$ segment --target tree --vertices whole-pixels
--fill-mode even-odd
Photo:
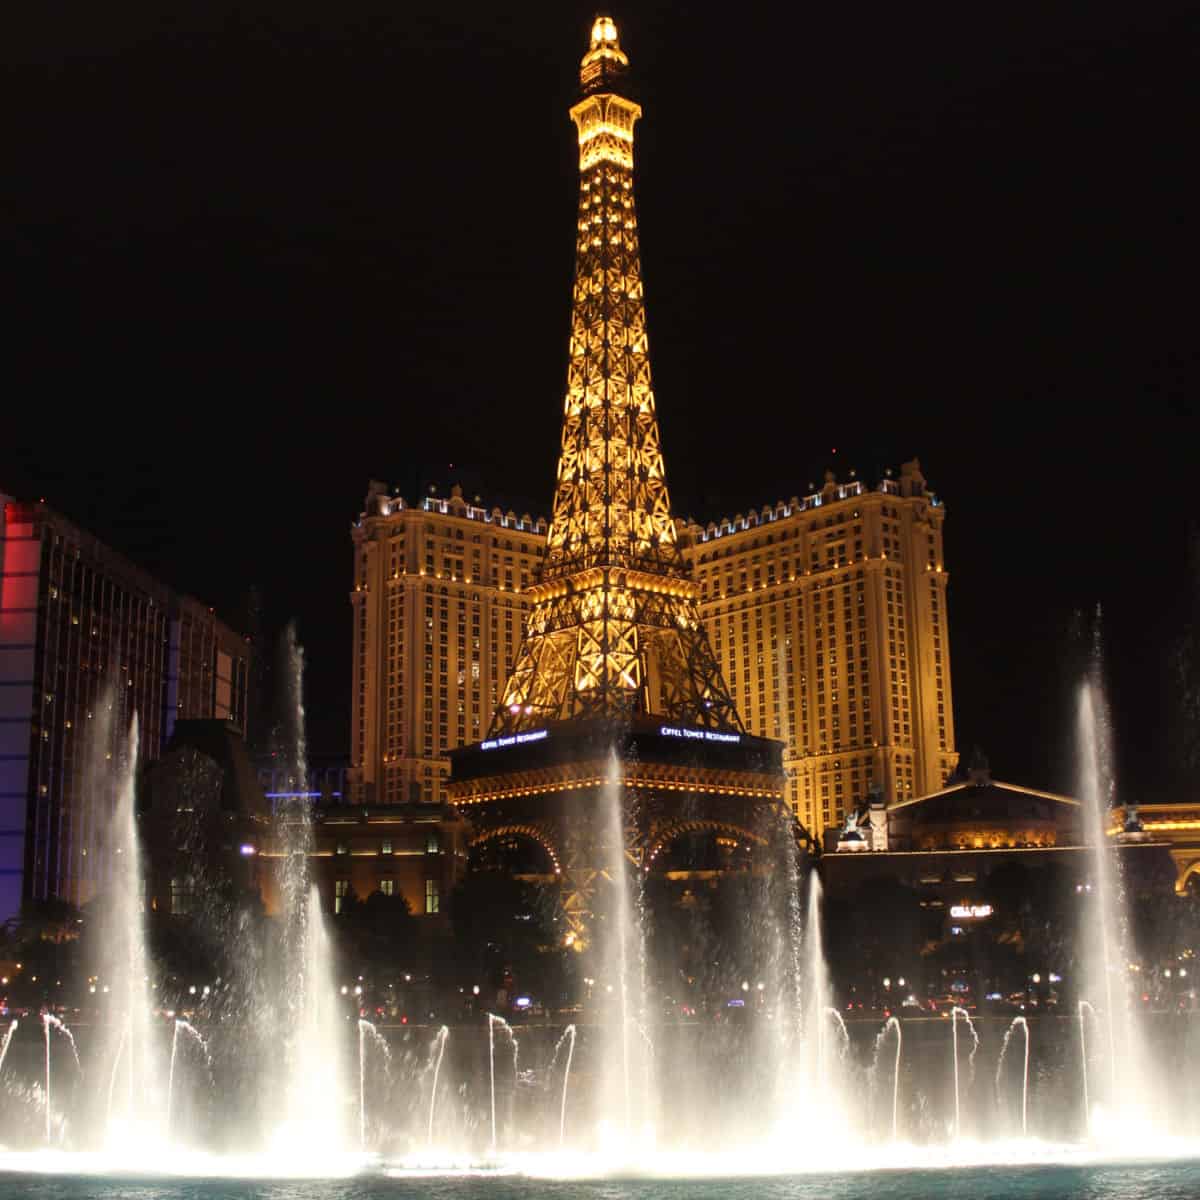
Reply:
[[[22,966],[21,974],[13,985],[13,993],[28,1003],[35,1003],[44,996],[57,1001],[64,999],[57,982],[61,978],[70,988],[78,975],[79,941],[85,920],[80,909],[56,896],[41,900],[28,900],[23,903],[19,915],[5,924],[5,937],[10,953]]]
[[[354,968],[351,974],[363,974],[383,983],[383,976],[393,973],[412,956],[415,938],[415,925],[407,900],[400,894],[387,895],[377,890],[361,901],[352,890],[343,900],[342,907],[333,924],[334,932],[340,943],[340,950],[348,965]]]
[[[521,881],[504,872],[483,870],[468,873],[452,894],[448,905],[455,943],[458,971],[497,984],[506,967],[510,968],[518,990],[544,992],[551,987],[561,965],[561,932],[564,927],[560,918],[557,888]]]

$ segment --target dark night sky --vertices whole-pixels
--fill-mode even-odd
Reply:
[[[675,510],[707,519],[802,492],[828,466],[870,474],[917,454],[946,507],[954,690],[959,748],[978,741],[1003,779],[1070,788],[1065,632],[1074,607],[1104,605],[1123,780],[1154,789],[1169,776],[1172,701],[1164,653],[1182,618],[1185,531],[1196,509],[1196,135],[1200,24],[1194,4],[1090,2],[1047,5],[735,6],[710,19],[696,6],[642,3],[615,12],[647,113],[639,128],[638,197],[656,386]],[[574,135],[566,116],[594,8],[568,3],[495,6],[260,0],[259,4],[124,2],[21,5],[6,20],[0,228],[8,293],[0,487],[48,502],[230,618],[251,581],[264,587],[273,624],[296,615],[308,653],[312,744],[336,752],[348,742],[350,525],[372,476],[414,494],[432,479],[545,513],[552,484],[566,353],[576,182]]]

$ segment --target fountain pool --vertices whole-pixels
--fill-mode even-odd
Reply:
[[[113,1022],[79,1034],[51,1014],[0,1030],[0,1197],[253,1197],[575,1196],[950,1196],[974,1189],[987,1196],[1192,1196],[1200,1194],[1200,1104],[1185,1088],[1197,1036],[1187,1019],[1152,1024],[1126,1007],[1107,967],[1123,958],[1120,880],[1103,837],[1094,840],[1103,939],[1084,935],[1089,997],[1070,1013],[997,1018],[960,1009],[937,1016],[847,1020],[838,1009],[822,947],[819,878],[784,869],[756,935],[764,948],[762,983],[742,982],[735,1018],[665,1021],[648,1002],[640,881],[622,847],[629,814],[616,784],[606,790],[612,896],[605,957],[613,1004],[567,1024],[520,1024],[486,1012],[475,1023],[398,1027],[370,1022],[336,1004],[328,937],[306,864],[312,840],[305,811],[290,812],[280,962],[289,988],[260,1021],[246,1008],[233,1019],[144,1021],[146,968],[132,827],[132,752],[125,766],[115,829],[122,850],[120,930],[112,952],[126,967],[128,984]],[[1085,801],[1103,812],[1103,760],[1095,688],[1081,699]],[[289,644],[296,777],[304,778],[299,647]]]
[[[770,1175],[662,1176],[639,1178],[617,1175],[568,1179],[532,1176],[519,1171],[497,1172],[464,1171],[434,1176],[399,1172],[385,1166],[348,1179],[262,1180],[230,1177],[178,1180],[137,1175],[107,1178],[92,1175],[0,1174],[0,1200],[63,1200],[68,1197],[87,1197],[91,1200],[388,1200],[476,1200],[669,1200],[856,1200],[861,1197],[877,1200],[947,1200],[967,1194],[999,1200],[1052,1196],[1059,1200],[1123,1200],[1152,1197],[1156,1200],[1192,1200],[1200,1191],[1200,1163],[1146,1161],[1135,1163],[1076,1162],[1013,1166],[983,1166],[944,1170],[917,1167],[907,1170]]]

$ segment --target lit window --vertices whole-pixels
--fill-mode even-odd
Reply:
[[[439,912],[439,898],[438,881],[431,879],[427,879],[425,883],[425,912],[428,914],[435,914]]]
[[[349,894],[349,880],[337,880],[335,883],[335,895],[334,908],[335,914],[339,914],[343,911],[344,903]]]
[[[170,910],[173,915],[187,915],[191,913],[193,908],[194,890],[190,879],[171,878],[170,885],[171,906]]]
[[[383,879],[380,883],[380,890],[383,895],[390,897],[394,895],[394,879]]]

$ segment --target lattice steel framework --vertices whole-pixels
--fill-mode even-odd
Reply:
[[[514,668],[492,723],[492,734],[532,728],[555,720],[656,714],[675,721],[737,731],[743,728],[697,613],[698,592],[682,559],[669,504],[651,377],[633,187],[633,130],[642,109],[614,90],[629,66],[611,19],[600,16],[593,25],[590,47],[581,64],[582,98],[570,109],[580,146],[580,193],[568,376],[555,496],[542,580],[530,591],[534,601]]]

